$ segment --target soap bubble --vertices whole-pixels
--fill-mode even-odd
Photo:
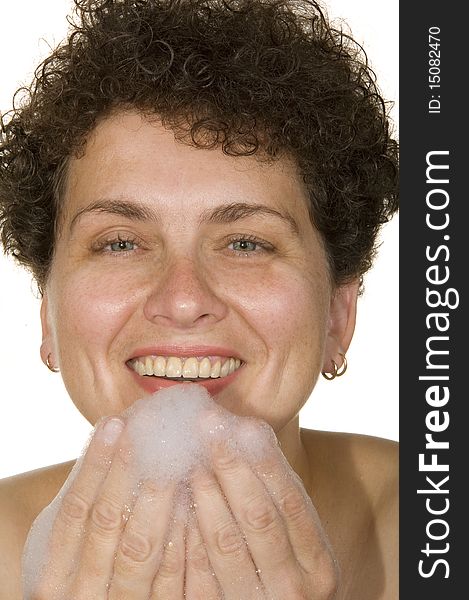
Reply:
[[[230,448],[244,457],[252,464],[258,464],[266,453],[278,448],[276,437],[271,427],[259,419],[236,416],[216,403],[204,387],[196,384],[185,383],[170,387],[138,400],[121,414],[125,424],[124,434],[129,451],[128,462],[131,475],[130,482],[135,497],[142,482],[153,481],[158,484],[172,482],[177,486],[173,519],[188,522],[188,510],[195,510],[191,501],[190,478],[195,468],[211,469],[211,449],[214,442],[227,444]],[[55,499],[40,514],[31,527],[23,553],[23,579],[24,599],[29,600],[43,570],[54,568],[47,564],[48,548],[53,526],[64,496],[78,473],[88,446],[93,436],[93,432],[84,450]],[[123,507],[123,517],[128,518],[132,507]],[[70,565],[71,573],[75,565]]]

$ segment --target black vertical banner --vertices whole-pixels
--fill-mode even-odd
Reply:
[[[469,372],[468,347],[467,280],[469,276],[469,240],[468,193],[464,180],[469,176],[468,120],[466,27],[460,4],[430,0],[424,3],[400,3],[400,134],[401,156],[400,285],[401,351],[400,414],[401,466],[400,491],[400,599],[446,600],[469,597],[467,554],[469,501],[464,483],[469,483],[469,434],[466,408],[469,404],[468,383]]]

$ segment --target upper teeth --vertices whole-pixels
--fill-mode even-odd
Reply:
[[[224,377],[230,374],[240,367],[242,360],[232,357],[228,358],[222,357],[206,357],[199,359],[195,357],[186,358],[157,356],[146,356],[137,358],[130,361],[130,365],[139,375],[162,376],[174,378],[215,378]]]

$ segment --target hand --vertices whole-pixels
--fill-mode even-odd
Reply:
[[[105,425],[117,421],[108,419],[97,430],[70,486],[64,495],[54,524],[46,567],[26,600],[181,600],[185,597],[189,600],[324,600],[333,598],[338,581],[335,561],[316,513],[299,479],[292,473],[279,449],[274,447],[259,464],[253,465],[235,455],[224,443],[215,444],[213,450],[213,472],[199,471],[193,475],[192,486],[195,511],[174,516],[174,505],[177,501],[176,484],[161,485],[147,481],[135,491],[130,465],[131,446],[125,434],[115,429],[112,440]]]
[[[194,475],[192,485],[197,524],[190,527],[191,535],[187,538],[186,597],[191,600],[202,598],[206,600],[325,600],[334,598],[338,584],[337,565],[318,516],[299,478],[291,471],[278,447],[274,448],[257,464],[251,465],[223,442],[217,442],[213,450],[213,473],[202,469]]]
[[[154,483],[146,482],[135,492],[130,467],[130,446],[125,434],[121,434],[123,423],[115,419],[107,419],[98,427],[74,479],[64,495],[53,527],[46,565],[26,600],[143,600],[178,599],[183,597],[184,575],[184,526],[179,520],[170,528],[175,492],[175,484],[158,486]]]

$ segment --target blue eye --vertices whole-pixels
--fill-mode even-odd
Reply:
[[[233,250],[244,252],[251,252],[256,250],[258,245],[258,243],[244,239],[240,240],[239,240],[232,242]]]
[[[129,240],[119,240],[109,244],[109,247],[111,251],[116,252],[120,252],[131,251],[135,249],[135,244],[133,241]]]

